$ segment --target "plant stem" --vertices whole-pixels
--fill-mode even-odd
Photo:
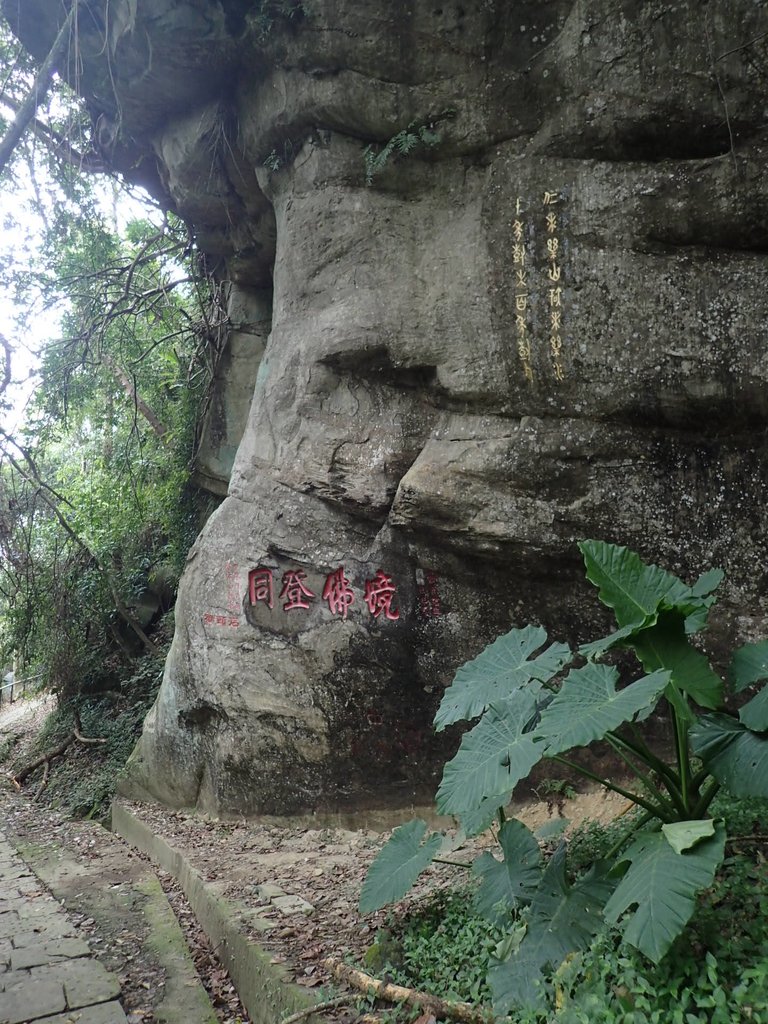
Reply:
[[[688,729],[686,724],[671,703],[674,725],[675,743],[680,784],[680,794],[683,806],[682,811],[687,817],[690,812],[689,801],[691,793],[691,775],[688,757]]]
[[[701,784],[707,777],[710,777],[711,773],[708,768],[702,768],[692,776],[691,782],[691,786],[698,791]]]
[[[664,821],[668,821],[668,815],[663,807],[659,807],[642,797],[602,778],[596,774],[557,754],[551,759],[596,782],[605,788],[615,792],[648,811],[652,816]]]
[[[432,863],[433,863],[459,867],[467,869],[471,869],[473,863],[461,862],[445,858],[436,857],[432,858]]]
[[[716,779],[712,778],[697,802],[693,812],[693,817],[698,818],[702,817],[709,807],[712,800],[720,789],[720,784]]]
[[[656,800],[659,805],[665,807],[668,813],[674,813],[675,808],[681,809],[678,803],[674,798],[675,794],[670,793],[673,802],[670,802],[648,776],[637,767],[634,763],[624,752],[623,747],[628,746],[617,736],[610,732],[605,735],[606,741],[643,785],[652,800]],[[636,751],[632,751],[637,757],[641,756]]]
[[[650,812],[646,811],[635,821],[631,822],[629,827],[623,834],[619,840],[610,848],[604,859],[610,861],[615,857],[631,836],[651,820],[653,816]]]
[[[680,795],[679,780],[672,768],[651,751],[634,725],[630,727],[634,737],[631,741],[617,736],[619,740],[657,772],[664,780],[671,796],[673,789],[679,798]]]

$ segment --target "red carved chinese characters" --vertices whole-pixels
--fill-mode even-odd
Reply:
[[[210,612],[206,612],[203,617],[203,621],[205,625],[214,625],[225,626],[231,628],[238,628],[240,621],[238,617],[233,617],[217,614]]]
[[[378,618],[383,613],[387,619],[395,621],[399,619],[400,615],[399,609],[394,610],[391,608],[396,589],[391,577],[378,569],[374,578],[365,581],[365,588],[364,601],[374,618]]]
[[[248,571],[248,598],[251,606],[264,605],[272,612],[276,599],[284,602],[282,606],[285,612],[307,610],[318,596],[310,589],[307,573],[301,569],[287,569],[279,576],[281,588],[278,595],[275,578],[279,570],[262,565]],[[396,622],[401,616],[400,608],[393,606],[398,591],[392,576],[379,569],[373,578],[366,580],[363,601],[373,618],[383,617]],[[347,620],[350,611],[360,594],[345,573],[345,567],[341,565],[326,576],[321,595],[331,614]],[[425,600],[429,603],[432,616],[441,614],[435,576],[429,572],[427,589],[430,593],[422,595],[423,586],[419,590],[422,607]],[[236,566],[232,563],[227,566],[228,581],[235,580]],[[234,608],[230,606],[228,624],[235,626]],[[221,624],[214,618],[214,624]]]
[[[306,573],[301,570],[289,570],[284,573],[282,578],[283,586],[279,596],[287,599],[283,606],[284,611],[309,608],[308,598],[314,598],[315,594],[306,586]]]
[[[330,611],[335,615],[339,615],[346,620],[348,611],[354,600],[354,594],[349,581],[344,574],[344,567],[340,566],[337,570],[327,576],[322,594],[323,600],[327,601]]]
[[[249,598],[251,606],[261,602],[265,603],[271,610],[274,605],[273,574],[271,569],[262,567],[249,571]]]
[[[433,571],[428,570],[422,575],[418,588],[419,610],[422,617],[425,618],[439,617],[442,613],[441,603],[437,585],[437,574]]]

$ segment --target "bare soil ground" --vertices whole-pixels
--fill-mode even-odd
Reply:
[[[435,889],[454,886],[464,873],[459,869],[435,864],[421,878],[410,895],[395,907],[362,917],[357,909],[362,883],[371,862],[392,831],[381,830],[279,825],[253,821],[221,821],[151,805],[130,803],[130,810],[183,855],[222,896],[246,905],[267,927],[253,928],[252,937],[272,953],[273,962],[285,964],[299,984],[310,987],[328,984],[331,979],[322,962],[328,957],[342,959],[350,956],[361,962],[378,929],[384,926],[390,913],[407,911]],[[590,790],[565,801],[562,810],[574,826],[587,819],[608,822],[627,808],[627,802],[613,794]],[[287,894],[301,897],[314,907],[314,914],[283,914],[259,894],[259,887],[266,882],[276,885]],[[514,814],[535,830],[559,814],[556,805],[534,799],[514,807]],[[479,851],[495,846],[493,835],[487,833],[466,842],[449,854],[451,859],[470,862]]]

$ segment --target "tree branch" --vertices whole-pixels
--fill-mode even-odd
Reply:
[[[55,156],[60,157],[68,164],[82,171],[93,173],[111,173],[110,169],[100,156],[96,152],[82,153],[78,150],[60,133],[37,118],[33,116],[30,127],[33,132]],[[16,114],[21,110],[21,104],[7,95],[1,95],[0,102]]]
[[[167,433],[168,429],[145,401],[139,396],[135,381],[118,365],[106,354],[102,353],[102,362],[120,383],[136,409],[144,418],[158,438],[163,439]]]
[[[10,344],[4,336],[0,334],[0,346],[3,350],[3,363],[2,376],[0,380],[0,395],[4,394],[11,382],[11,361],[12,349]]]
[[[365,993],[390,1002],[400,1002],[429,1011],[437,1017],[444,1018],[469,1024],[485,1024],[491,1016],[480,1008],[464,1003],[440,998],[429,994],[376,979],[367,974],[333,958],[329,958],[323,961],[323,965],[337,980],[342,981]]]
[[[131,628],[147,651],[154,656],[163,657],[162,653],[146,634],[140,623],[130,611],[120,595],[112,575],[97,556],[71,526],[55,502],[48,496],[48,492],[55,495],[54,491],[43,481],[30,455],[16,444],[4,431],[0,431],[0,435],[20,450],[26,463],[26,469],[5,447],[5,454],[13,468],[27,481],[38,485],[40,499],[51,511],[68,537],[84,552],[88,555],[104,577],[112,595],[116,611]]]
[[[21,783],[40,766],[46,764],[51,760],[63,754],[66,750],[75,740],[75,736],[73,732],[56,747],[52,750],[39,756],[23,768],[13,777],[13,781],[20,787]]]
[[[56,38],[46,59],[37,74],[29,92],[20,105],[16,116],[0,143],[0,174],[4,171],[15,149],[29,124],[35,116],[38,107],[48,92],[56,65],[63,54],[69,42],[76,13],[84,0],[73,0],[70,10]]]

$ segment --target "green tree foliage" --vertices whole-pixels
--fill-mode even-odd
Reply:
[[[6,373],[0,401],[8,418],[0,433],[0,656],[40,667],[47,681],[65,698],[117,688],[133,674],[136,656],[161,654],[168,637],[161,618],[170,608],[186,552],[201,523],[205,504],[189,483],[214,367],[224,338],[218,291],[196,254],[183,223],[153,207],[145,196],[140,204],[120,182],[110,178],[91,147],[85,108],[56,78],[0,177],[0,203],[5,229],[0,242],[0,340]],[[37,69],[0,22],[0,65],[3,75],[0,130],[5,129],[27,97]],[[10,401],[10,384],[32,371],[38,378],[22,424]],[[98,179],[83,172],[103,172]]]
[[[761,689],[736,713],[726,710],[727,687],[689,638],[704,628],[722,572],[707,572],[692,587],[657,566],[644,564],[632,550],[596,541],[581,543],[588,578],[598,587],[601,601],[613,610],[618,627],[611,635],[572,652],[559,643],[546,647],[546,632],[538,628],[513,629],[458,671],[435,717],[438,730],[453,722],[477,720],[446,767],[437,796],[437,811],[456,816],[467,834],[478,833],[498,818],[501,861],[485,852],[472,867],[479,881],[475,909],[509,933],[487,975],[497,1013],[542,1003],[546,976],[572,952],[585,948],[606,925],[617,927],[624,941],[658,964],[693,915],[698,895],[710,887],[725,855],[726,824],[709,809],[721,787],[734,796],[768,797],[768,715],[764,684],[768,679],[768,642],[747,645],[736,651],[727,677],[732,694],[759,685]],[[538,855],[538,842],[521,822],[506,820],[504,809],[516,786],[542,760],[552,760],[630,799],[643,814],[635,815],[607,855],[581,871],[567,871],[565,842],[546,864]],[[367,913],[401,897],[436,856],[442,838],[418,821],[395,832],[370,869],[361,893],[361,910]],[[621,759],[633,784],[600,777],[565,753],[602,741]],[[653,711],[668,715],[675,741],[676,760],[668,764],[653,752],[643,737],[642,725]],[[619,668],[601,660],[616,648],[635,652],[641,671],[621,686]]]
[[[197,442],[197,427],[211,375],[209,336],[201,305],[211,295],[201,294],[185,231],[178,223],[133,222],[122,240],[98,216],[59,216],[48,234],[45,289],[49,302],[62,309],[62,336],[49,341],[42,352],[41,379],[21,437],[5,437],[5,557],[2,562],[6,608],[5,646],[23,654],[24,661],[42,664],[52,685],[67,695],[107,685],[118,663],[155,647],[146,630],[154,613],[168,610],[185,555],[199,525],[199,513],[188,481]]]

